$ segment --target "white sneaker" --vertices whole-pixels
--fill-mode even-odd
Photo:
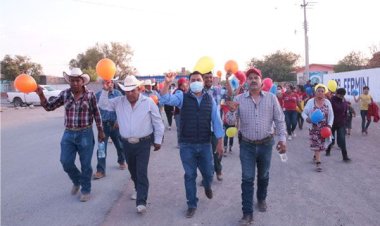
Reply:
[[[292,134],[293,138],[297,137],[296,136],[296,133],[294,131]]]
[[[137,192],[134,190],[130,198],[132,199],[130,200],[136,200],[137,198]]]
[[[168,130],[171,131],[171,127],[169,125]]]
[[[137,209],[137,213],[140,213],[141,214],[146,212],[146,206],[144,205],[139,205],[135,208]]]
[[[290,136],[292,135],[288,136],[288,140],[291,141],[292,140],[292,136]]]

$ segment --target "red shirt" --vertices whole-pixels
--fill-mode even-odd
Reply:
[[[286,93],[286,91],[283,95],[283,101],[284,105],[282,106],[286,109],[284,110],[293,110],[295,111],[297,107],[297,103],[299,100],[299,98],[297,94],[293,92],[289,93]]]

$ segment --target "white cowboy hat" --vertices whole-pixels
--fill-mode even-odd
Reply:
[[[131,75],[129,76],[127,76],[124,81],[124,85],[123,85],[119,83],[118,84],[120,88],[124,91],[130,91],[143,84],[143,81],[139,81],[135,76]]]
[[[155,84],[156,83],[151,83],[153,82],[149,79],[143,81],[143,85],[145,85],[154,86]]]
[[[70,83],[70,79],[68,78],[73,77],[81,77],[83,79],[84,83],[84,85],[88,84],[90,80],[90,78],[88,74],[84,74],[81,70],[80,68],[72,68],[70,72],[70,74],[68,74],[65,72],[63,72],[63,75],[65,79],[68,83]]]

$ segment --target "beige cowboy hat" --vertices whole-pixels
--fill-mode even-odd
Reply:
[[[73,68],[70,70],[70,74],[68,74],[65,72],[63,72],[63,75],[65,79],[68,83],[70,83],[70,79],[68,78],[73,77],[81,77],[83,79],[84,83],[84,85],[88,84],[90,80],[90,76],[88,74],[84,74],[81,70],[80,68]]]
[[[119,87],[124,91],[130,91],[136,88],[144,83],[143,81],[139,81],[135,76],[131,75],[129,76],[127,76],[124,81],[124,85],[118,83]]]
[[[143,81],[143,85],[145,85],[154,86],[155,84],[156,83],[151,83],[153,82],[149,79]]]

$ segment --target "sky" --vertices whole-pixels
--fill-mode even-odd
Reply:
[[[68,62],[97,43],[121,42],[129,44],[134,52],[131,63],[138,71],[140,75],[155,75],[170,71],[178,71],[183,67],[191,71],[200,57],[205,56],[211,57],[215,63],[214,71],[223,70],[226,61],[232,59],[238,62],[239,69],[245,70],[251,58],[262,59],[278,50],[293,52],[301,56],[299,66],[303,66],[305,54],[303,22],[304,18],[301,0],[193,0],[189,1],[173,0],[53,0],[0,0],[0,54],[1,60],[6,54],[28,56],[34,62],[42,65],[44,74],[61,76],[63,71],[69,71]],[[366,58],[371,56],[369,47],[376,46],[380,51],[380,40],[379,17],[380,1],[376,0],[346,1],[342,0],[314,0],[308,2],[307,12],[309,44],[309,63],[335,64],[352,51],[361,51]]]

